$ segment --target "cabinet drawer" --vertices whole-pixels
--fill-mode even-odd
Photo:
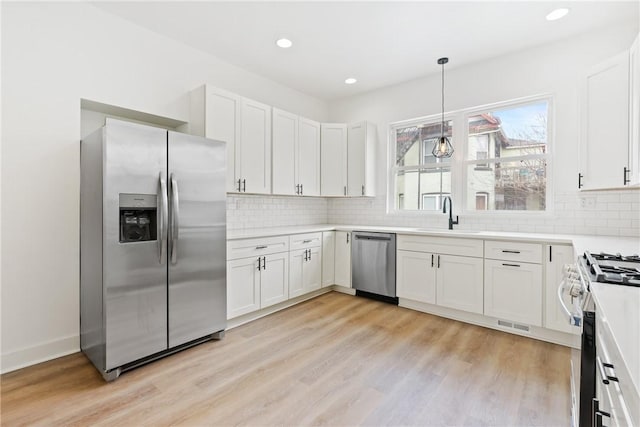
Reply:
[[[312,233],[298,234],[289,236],[289,242],[290,250],[302,249],[314,247],[320,247],[322,244],[322,232],[318,232],[316,233]]]
[[[229,260],[255,256],[259,256],[281,252],[288,251],[289,247],[289,236],[277,236],[272,237],[232,240],[227,242],[227,259]]]
[[[491,259],[517,261],[521,262],[541,264],[542,260],[542,244],[517,242],[499,241],[485,241],[484,251],[485,253],[485,258]]]
[[[397,235],[397,250],[403,250],[454,255],[476,257],[483,257],[483,240],[458,238],[440,237],[413,235]]]

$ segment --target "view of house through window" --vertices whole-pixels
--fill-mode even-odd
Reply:
[[[398,210],[410,210],[433,211],[441,210],[443,198],[450,195],[468,211],[542,211],[546,209],[547,188],[548,128],[549,99],[540,99],[532,101],[508,104],[504,103],[499,107],[479,112],[468,113],[463,111],[451,116],[455,118],[444,123],[444,132],[452,141],[455,151],[453,158],[438,159],[432,155],[433,144],[441,132],[441,124],[438,119],[418,121],[405,125],[392,126],[394,139],[395,159],[391,174],[395,184],[394,208]],[[466,141],[454,137],[454,135],[466,135]],[[456,190],[452,188],[452,173],[456,181]]]
[[[397,128],[395,132],[396,152],[395,178],[396,186],[396,208],[407,210],[438,210],[442,208],[442,198],[451,193],[451,159],[439,159],[433,156],[432,151],[435,141],[441,134],[441,122],[435,122]],[[452,122],[445,122],[444,134],[451,138]]]
[[[536,102],[473,115],[468,117],[467,171],[466,178],[468,210],[509,210],[544,211],[546,200],[547,124],[548,109],[547,101]]]

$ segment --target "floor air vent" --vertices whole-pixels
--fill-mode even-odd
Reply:
[[[500,320],[498,320],[498,324],[499,326],[511,328],[521,330],[519,331],[529,332],[531,328],[527,325],[518,324],[506,321]]]

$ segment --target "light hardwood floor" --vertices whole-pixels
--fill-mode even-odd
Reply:
[[[224,340],[206,343],[126,373],[113,383],[106,383],[82,354],[76,354],[6,374],[1,377],[1,425],[63,425],[67,426],[122,425],[362,425],[567,426],[569,422],[569,349],[559,346],[335,292],[322,296],[229,331]]]

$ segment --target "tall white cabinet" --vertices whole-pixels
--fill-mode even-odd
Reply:
[[[374,172],[375,164],[375,152],[376,130],[374,125],[365,121],[348,125],[347,142],[347,196],[375,196],[375,176]]]
[[[239,187],[242,192],[267,194],[271,193],[271,106],[243,98],[242,103],[240,153]]]
[[[326,196],[347,196],[347,125],[338,123],[321,123],[321,195]]]

